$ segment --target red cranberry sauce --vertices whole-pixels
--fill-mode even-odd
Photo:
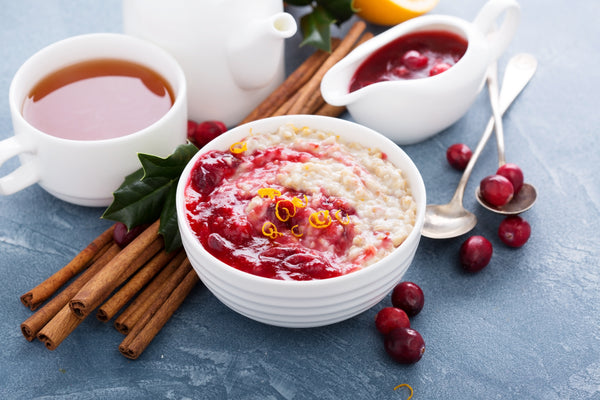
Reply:
[[[376,82],[406,79],[414,79],[425,78],[442,72],[456,64],[465,53],[468,45],[467,41],[459,35],[445,31],[424,31],[410,34],[400,37],[389,43],[373,53],[360,65],[351,81],[349,91],[352,92]]]
[[[305,162],[317,156],[308,148],[301,151],[275,146],[247,154],[232,154],[228,152],[212,151],[202,156],[195,165],[186,189],[187,218],[193,231],[206,250],[221,261],[240,270],[256,275],[276,279],[301,280],[323,279],[342,275],[359,268],[359,265],[342,262],[341,258],[351,246],[354,238],[354,230],[350,216],[357,212],[342,199],[333,197],[324,192],[302,193],[283,187],[276,183],[276,176],[286,163]]]

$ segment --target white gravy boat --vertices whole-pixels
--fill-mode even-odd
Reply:
[[[188,118],[198,121],[209,120],[219,120],[230,126],[237,124],[258,104],[284,80],[284,39],[293,36],[298,28],[292,15],[283,12],[283,1],[276,0],[123,0],[123,21],[125,33],[153,42],[171,53],[183,68],[188,85]]]
[[[330,69],[323,78],[321,85],[322,96],[329,104],[346,107],[354,120],[385,135],[399,144],[413,144],[427,139],[451,125],[463,116],[474,101],[484,85],[488,65],[502,54],[512,39],[519,23],[520,8],[516,0],[490,0],[481,9],[472,23],[453,16],[429,15],[414,18],[387,30],[358,47]],[[388,81],[371,84],[353,92],[349,92],[350,83],[358,67],[375,51],[398,38],[410,33],[441,30],[457,34],[468,42],[467,50],[461,59],[448,70],[438,75],[420,79]],[[501,20],[501,25],[496,29],[496,23]]]

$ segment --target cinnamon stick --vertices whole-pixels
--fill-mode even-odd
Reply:
[[[65,305],[39,332],[37,336],[40,341],[44,343],[45,347],[51,350],[55,350],[62,342],[84,319],[79,318],[74,314],[69,306]]]
[[[22,303],[33,311],[37,309],[42,303],[53,295],[60,288],[67,282],[82,271],[99,251],[112,241],[115,226],[114,224],[90,243],[67,264],[48,278],[32,289],[20,297]]]
[[[321,94],[320,89],[320,83],[327,70],[323,70],[318,82],[318,87],[309,95],[306,98],[298,111],[292,108],[287,111],[290,113],[310,114],[317,113],[318,115],[324,115],[335,114],[338,110],[327,107],[322,110],[322,114],[319,114],[319,111],[326,103]],[[346,53],[340,53],[340,59],[347,55],[352,50],[361,44],[373,37],[373,34],[369,32],[365,32],[356,43],[355,43],[348,49]],[[304,101],[301,99],[297,99],[297,101]]]
[[[337,106],[331,105],[325,102],[321,95],[320,91],[319,89],[318,93],[313,94],[312,98],[308,100],[305,106],[305,111],[318,115],[333,117],[337,117],[347,110],[345,106]],[[370,32],[365,32],[360,38],[354,45],[351,50],[354,49],[368,40],[375,36]]]
[[[98,310],[96,316],[100,321],[105,322],[109,320],[129,301],[166,265],[175,257],[176,252],[168,252],[164,249],[157,254],[142,268],[117,292],[108,299]]]
[[[181,282],[192,269],[188,259],[186,258],[169,277],[166,281],[164,281],[148,306],[141,315],[141,317],[132,328],[122,343],[127,344],[136,336],[165,301],[171,293]]]
[[[344,106],[336,106],[328,104],[329,103],[324,103],[315,113],[315,115],[327,116],[332,117],[339,117],[342,113],[346,111],[346,107]]]
[[[146,287],[115,320],[114,325],[116,330],[124,334],[128,334],[149,307],[160,293],[161,287],[186,259],[185,251],[181,250],[174,259],[171,260],[167,265]]]
[[[152,306],[157,308],[153,313],[148,312],[144,321],[140,321],[133,330],[123,341],[119,347],[119,351],[126,357],[132,359],[137,359],[182,303],[193,288],[200,281],[194,270],[188,267],[186,276],[183,279],[169,295],[166,300],[158,299]]]
[[[310,113],[310,110],[316,108],[310,99],[312,94],[319,91],[320,82],[327,71],[335,64],[339,61],[350,51],[365,29],[367,25],[362,21],[357,21],[352,26],[337,48],[331,54],[319,68],[311,78],[304,86],[295,102],[287,113],[290,114],[303,114]]]
[[[87,282],[111,260],[122,250],[116,243],[112,243],[102,256],[98,259],[70,284],[41,308],[24,321],[21,325],[21,332],[28,341],[32,341],[38,333],[71,299]]]
[[[158,220],[145,230],[119,253],[100,271],[82,287],[78,293],[72,298],[69,304],[75,315],[80,318],[84,318],[102,303],[110,294],[115,289],[124,281],[121,277],[128,272],[128,268],[133,264],[141,257],[147,256],[149,252],[145,250],[159,239],[158,232],[160,221]]]

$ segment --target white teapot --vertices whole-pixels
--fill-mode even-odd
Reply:
[[[276,0],[123,0],[123,21],[125,33],[153,42],[172,54],[184,70],[188,88],[188,117],[199,122],[205,120],[219,120],[230,126],[237,124],[284,80],[284,39],[293,36],[297,29],[295,20],[290,14],[283,12],[283,1]]]

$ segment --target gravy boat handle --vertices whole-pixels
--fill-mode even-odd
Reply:
[[[507,48],[515,33],[520,20],[520,5],[514,0],[489,0],[479,11],[473,22],[474,26],[481,31],[489,43],[492,60],[498,59]],[[500,26],[496,29],[498,21],[503,14],[506,14]]]

